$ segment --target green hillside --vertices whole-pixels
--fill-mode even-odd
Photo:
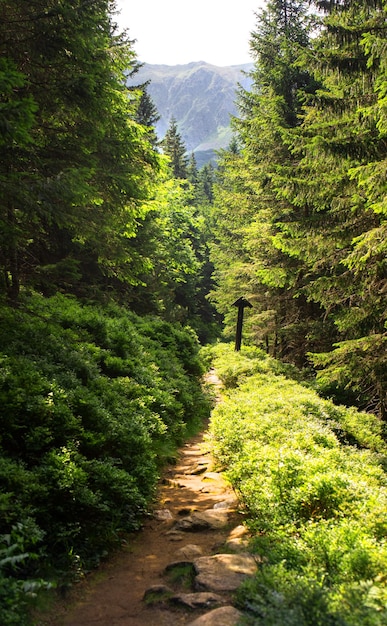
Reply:
[[[203,370],[198,354],[198,345],[193,332],[155,318],[139,317],[116,305],[102,307],[80,304],[75,298],[56,296],[48,299],[33,295],[22,299],[17,309],[1,306],[0,342],[1,366],[0,395],[0,622],[5,625],[30,623],[24,611],[31,591],[53,584],[65,588],[98,564],[111,548],[119,546],[127,533],[138,529],[154,495],[160,469],[166,461],[173,459],[177,445],[199,426],[210,409],[199,384]]]

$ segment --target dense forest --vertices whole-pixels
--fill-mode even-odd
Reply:
[[[315,369],[328,394],[340,392],[342,400],[356,402],[386,419],[387,386],[386,349],[386,210],[387,186],[386,135],[386,3],[382,1],[323,1],[313,2],[315,10],[312,14],[308,2],[272,1],[260,15],[250,43],[255,65],[252,90],[239,92],[241,116],[234,120],[237,138],[232,149],[222,154],[214,212],[214,231],[216,238],[213,256],[217,286],[213,295],[229,325],[229,293],[244,293],[254,305],[250,333],[253,343],[263,342],[273,356]]]
[[[157,111],[144,84],[133,86],[140,64],[128,35],[117,30],[114,0],[1,0],[0,5],[0,529],[0,621],[6,625],[30,623],[23,608],[35,591],[55,583],[62,589],[96,565],[111,546],[119,545],[124,533],[137,528],[154,494],[160,468],[186,436],[210,410],[199,381],[204,370],[201,345],[234,338],[235,300],[243,294],[254,306],[246,315],[243,342],[296,369],[326,398],[369,412],[382,424],[387,415],[386,302],[387,95],[386,0],[271,0],[257,13],[250,44],[253,61],[252,88],[237,91],[238,115],[232,119],[234,137],[228,149],[220,151],[217,166],[197,167],[194,154],[188,155],[174,118],[162,140],[156,136]]]

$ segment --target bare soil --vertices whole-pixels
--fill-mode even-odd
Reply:
[[[196,532],[177,532],[172,529],[176,521],[195,511],[202,511],[213,508],[215,504],[235,495],[221,476],[213,472],[213,462],[205,430],[187,442],[180,451],[177,463],[167,467],[159,484],[157,502],[153,516],[149,517],[140,531],[131,537],[121,551],[110,559],[71,591],[66,598],[55,607],[54,615],[47,616],[38,622],[39,626],[183,626],[205,612],[206,609],[192,610],[161,603],[148,604],[144,600],[144,594],[151,586],[164,584],[172,586],[175,592],[190,591],[185,581],[171,583],[165,571],[166,566],[180,559],[176,552],[185,545],[194,544],[201,547],[203,555],[211,555],[221,551],[231,529],[240,524],[241,516],[237,511],[231,511],[229,528]],[[208,378],[208,382],[220,386],[213,372]]]

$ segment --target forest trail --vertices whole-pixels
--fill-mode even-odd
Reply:
[[[243,542],[244,530],[241,525],[241,515],[237,510],[237,501],[234,493],[220,473],[214,471],[209,442],[205,431],[190,439],[180,450],[177,463],[166,468],[159,484],[157,502],[153,514],[145,523],[141,531],[133,535],[122,550],[75,588],[56,610],[56,615],[49,620],[39,622],[39,626],[156,626],[187,625],[216,606],[232,605],[231,591],[212,594],[183,595],[197,591],[192,584],[192,569],[189,574],[186,567],[180,564],[181,575],[176,577],[176,569],[172,568],[169,575],[165,568],[176,562],[186,563],[193,560],[193,556],[207,556],[231,551],[232,541],[236,546]],[[200,523],[189,527],[189,520],[208,514],[209,509],[212,515],[227,516],[227,523],[218,527],[200,528]],[[206,377],[206,383],[212,387],[219,401],[220,383],[212,370]],[[175,596],[173,600],[165,600],[165,588]],[[145,594],[154,601],[143,600]],[[199,596],[203,602],[196,606]],[[220,609],[232,612],[236,609]]]

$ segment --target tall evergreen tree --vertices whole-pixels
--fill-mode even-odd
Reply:
[[[169,124],[167,131],[161,145],[165,154],[169,157],[171,171],[174,178],[186,179],[188,175],[188,159],[186,153],[186,148],[178,130],[176,118],[172,117]]]
[[[28,138],[17,136],[1,145],[0,183],[0,216],[6,236],[0,243],[2,247],[0,258],[5,289],[10,296],[17,296],[20,282],[31,282],[45,289],[75,282],[87,273],[88,277],[82,284],[97,282],[106,274],[122,282],[133,279],[130,257],[130,239],[135,234],[137,217],[141,214],[140,204],[149,191],[157,158],[141,127],[135,120],[135,103],[127,97],[125,72],[135,68],[136,62],[130,41],[115,33],[109,11],[115,6],[107,0],[88,2],[80,0],[48,1],[36,0],[32,3],[15,0],[2,2],[0,9],[0,51],[9,68],[14,68],[20,83],[12,97],[19,107],[29,107]],[[8,107],[6,125],[15,122],[15,113]]]
[[[288,224],[282,224],[277,244],[290,255],[302,260],[307,267],[308,277],[304,290],[308,299],[324,308],[326,318],[335,323],[337,344],[333,351],[314,357],[315,363],[324,368],[320,377],[328,382],[350,387],[362,396],[366,406],[379,408],[381,415],[386,415],[387,385],[385,352],[386,330],[385,293],[387,288],[386,243],[386,154],[387,140],[385,119],[386,65],[384,49],[386,2],[365,1],[316,3],[326,13],[322,30],[307,61],[323,85],[311,102],[302,128],[292,140],[293,150],[299,161],[296,172],[287,172],[278,182],[283,197],[299,208],[298,219]]]
[[[188,165],[187,170],[187,177],[189,181],[193,186],[197,185],[198,181],[198,170],[196,158],[194,152],[192,152],[190,156]]]
[[[148,88],[150,81],[148,81],[139,87],[140,91],[140,97],[135,118],[138,123],[148,128],[150,140],[154,148],[156,149],[159,143],[156,131],[156,124],[160,119],[160,115],[157,110],[156,106],[148,92]]]
[[[213,188],[215,180],[215,170],[214,166],[210,163],[206,163],[200,170],[198,176],[198,185],[204,199],[208,203],[212,204],[214,197],[213,192]]]
[[[241,118],[234,121],[241,148],[229,151],[220,166],[221,184],[217,189],[215,206],[220,210],[216,218],[218,233],[218,249],[213,252],[219,286],[215,296],[220,303],[231,288],[234,299],[241,295],[241,288],[254,303],[254,312],[250,317],[253,327],[252,332],[255,338],[266,343],[274,355],[290,358],[303,364],[307,347],[305,340],[310,331],[305,313],[306,303],[294,297],[298,293],[301,270],[300,265],[273,244],[277,231],[277,223],[287,219],[291,208],[288,202],[279,197],[275,177],[279,168],[293,166],[294,158],[288,146],[288,139],[291,129],[299,126],[302,118],[302,101],[300,95],[315,87],[309,75],[298,63],[300,51],[307,48],[311,23],[306,2],[276,0],[268,3],[258,16],[256,29],[251,38],[251,48],[255,61],[252,73],[253,84],[249,91],[241,90],[239,100]]]

